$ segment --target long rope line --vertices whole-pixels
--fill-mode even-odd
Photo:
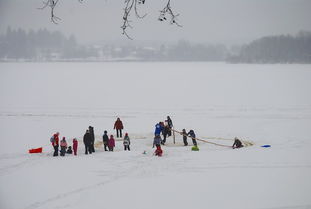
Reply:
[[[198,138],[194,137],[196,138],[192,137],[188,136],[189,135],[184,134],[181,132],[174,129],[171,129],[172,131],[180,134],[184,136],[186,136],[197,140],[200,141],[211,144],[218,146],[226,147],[231,148],[232,148],[232,146],[220,144],[212,142]]]

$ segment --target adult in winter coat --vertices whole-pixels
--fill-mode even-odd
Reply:
[[[73,140],[73,147],[74,155],[77,155],[78,143],[77,139],[75,137]]]
[[[108,147],[109,138],[107,134],[107,133],[106,129],[104,132],[103,139],[104,150],[107,151],[109,150],[107,149]]]
[[[232,146],[233,149],[238,148],[244,147],[243,146],[243,145],[241,141],[236,137],[235,137],[234,141],[235,140]]]
[[[84,135],[83,140],[85,147],[85,154],[92,154],[91,145],[92,140],[91,137],[89,130],[86,130],[86,133]]]
[[[95,142],[94,127],[90,126],[89,125],[89,130],[91,138],[91,143],[90,148],[92,152],[95,152],[94,144]]]
[[[187,138],[187,133],[185,129],[183,129],[181,135],[182,133],[183,138],[184,146],[187,146],[188,145]]]
[[[191,137],[193,142],[193,145],[196,146],[197,146],[197,143],[195,137],[196,139],[196,136],[193,130],[190,130],[187,135]]]
[[[65,156],[66,151],[67,147],[67,143],[65,139],[65,137],[63,137],[60,143],[61,150],[60,151],[60,156]]]
[[[54,134],[51,139],[51,142],[54,149],[54,153],[53,156],[58,156],[59,146],[59,132],[58,132]]]
[[[162,131],[163,137],[162,144],[164,145],[166,141],[166,138],[170,136],[170,131],[171,133],[169,126],[166,124],[163,129]]]
[[[118,137],[122,138],[122,129],[124,128],[123,125],[122,120],[121,122],[120,118],[116,118],[118,119],[116,120],[114,125],[114,129],[116,129],[117,138],[120,138]]]
[[[161,122],[160,122],[156,124],[155,127],[155,133],[154,131],[155,136],[160,135],[163,129],[163,125],[162,127]]]
[[[113,151],[113,150],[115,146],[115,140],[112,134],[109,139],[108,144],[109,151]]]
[[[166,120],[169,127],[171,130],[173,127],[173,123],[170,117],[171,116],[167,116],[167,120]]]
[[[124,149],[125,150],[131,151],[130,150],[130,139],[128,135],[128,133],[126,133],[123,141]]]

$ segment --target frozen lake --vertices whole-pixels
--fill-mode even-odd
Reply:
[[[176,208],[235,208],[270,208],[311,208],[311,185],[310,181],[311,171],[311,65],[252,65],[216,63],[125,63],[0,63],[0,152],[0,208],[85,208],[95,201],[94,208],[103,208],[100,193],[107,194],[112,202],[122,198],[130,204],[118,202],[114,204],[107,203],[107,208],[158,208],[153,199],[154,195],[164,195],[161,204]],[[120,116],[133,142],[131,154],[124,154],[120,141],[116,152],[109,156],[101,149],[90,158],[83,155],[83,145],[80,140],[80,155],[76,158],[56,159],[51,157],[52,148],[49,142],[50,136],[57,131],[71,141],[74,136],[81,140],[86,128],[90,125],[94,126],[96,138],[100,142],[104,129],[113,134],[113,124],[116,118]],[[212,145],[200,144],[201,150],[197,153],[191,152],[189,147],[180,147],[181,137],[177,135],[177,145],[173,145],[170,137],[163,159],[156,159],[150,154],[140,159],[143,149],[152,154],[151,143],[155,124],[165,119],[168,114],[172,117],[176,129],[194,129],[199,138],[210,140],[214,137],[232,139],[236,136],[254,143],[254,146],[232,151]],[[28,156],[28,148],[44,146],[44,154],[36,156]],[[59,191],[52,181],[47,182],[39,179],[48,179],[55,175],[58,182],[65,187]],[[214,140],[218,143],[231,144],[228,140]],[[68,180],[73,171],[77,182]],[[268,149],[260,148],[265,144],[273,145]],[[86,175],[93,179],[89,182],[83,180]],[[80,169],[82,163],[86,164],[85,170]],[[231,181],[235,179],[241,180],[241,184]],[[65,170],[69,166],[73,167],[71,172]],[[64,181],[59,171],[67,177]],[[88,194],[83,200],[78,196]],[[32,181],[40,183],[33,187]],[[127,188],[119,194],[124,186]],[[103,160],[109,159],[110,164]]]

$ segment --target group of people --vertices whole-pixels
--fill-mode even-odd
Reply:
[[[73,138],[73,143],[72,147],[68,145],[66,140],[64,136],[60,142],[59,139],[59,132],[58,132],[54,134],[53,135],[50,140],[54,149],[53,157],[54,156],[58,156],[60,151],[60,156],[65,156],[66,153],[69,154],[75,153],[73,154],[77,156],[78,144],[78,140],[75,138]],[[83,142],[85,146],[85,154],[91,154],[96,151],[95,150],[95,140],[94,127],[90,126],[89,126],[85,133],[83,137]],[[113,151],[115,146],[115,140],[113,135],[108,136],[106,129],[102,137],[105,152],[106,151]],[[122,122],[118,117],[116,121],[115,120],[114,128],[116,131],[117,138],[122,138],[123,123]],[[128,135],[128,133],[126,133],[123,140],[124,150],[126,150],[130,151],[130,139]]]
[[[157,156],[162,156],[163,152],[161,145],[165,145],[167,137],[171,136],[173,131],[173,123],[169,115],[165,121],[166,122],[160,122],[155,125],[154,137],[153,144],[153,148],[156,147],[154,154]],[[54,149],[54,153],[53,156],[58,156],[59,151],[61,156],[65,156],[65,154],[72,154],[77,155],[78,144],[78,140],[75,138],[73,138],[72,147],[67,144],[65,137],[59,142],[59,131],[51,137],[51,142]],[[85,146],[85,154],[91,154],[96,151],[94,145],[95,141],[94,128],[95,127],[89,126],[85,133],[83,137],[83,142]],[[104,149],[106,151],[114,151],[115,144],[115,140],[113,135],[108,136],[108,132],[105,130],[102,137]],[[190,137],[192,140],[193,148],[197,148],[196,135],[192,129],[187,133],[184,128],[180,134],[182,135],[183,139],[184,146],[188,146],[187,138]],[[118,117],[114,125],[114,129],[116,130],[116,134],[117,138],[122,138],[122,130],[124,129],[122,121]],[[124,150],[130,151],[130,138],[127,132],[125,134],[123,141]],[[234,143],[231,148],[239,148],[243,147],[242,142],[236,137]],[[161,138],[161,134],[163,135],[163,139]],[[60,146],[60,151],[58,150]]]
[[[67,154],[71,154],[74,153],[74,155],[77,155],[78,144],[78,140],[75,138],[73,138],[73,143],[72,147],[68,145],[65,137],[64,136],[60,142],[59,139],[59,132],[58,132],[54,134],[53,135],[50,140],[54,149],[53,157],[54,156],[58,156],[59,152],[59,146],[60,148],[60,156],[65,156],[66,152]]]

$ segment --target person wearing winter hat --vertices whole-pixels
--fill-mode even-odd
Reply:
[[[117,138],[120,138],[118,137],[122,138],[122,129],[124,128],[123,125],[122,120],[121,122],[120,118],[116,118],[118,119],[116,120],[114,125],[114,129],[116,129]]]
[[[113,151],[113,150],[115,146],[115,140],[112,134],[109,139],[108,144],[109,151]]]
[[[103,139],[104,150],[107,151],[109,150],[107,149],[108,147],[109,138],[107,134],[107,133],[106,129],[104,132]]]
[[[73,140],[73,147],[74,155],[77,155],[78,143],[77,139],[75,137]]]
[[[91,145],[92,140],[89,130],[86,130],[86,133],[84,135],[83,140],[85,147],[85,152],[86,156],[88,154],[92,154]]]
[[[51,142],[54,149],[54,153],[53,156],[58,156],[59,148],[59,132],[55,133],[51,138]]]
[[[123,143],[124,147],[124,150],[126,150],[130,151],[130,139],[128,135],[128,133],[126,133],[124,139]]]
[[[182,129],[182,133],[181,134],[183,137],[184,146],[187,146],[188,145],[187,138],[187,133],[185,129]]]
[[[65,139],[65,137],[63,137],[60,143],[61,151],[60,152],[60,156],[65,156],[66,151],[67,147],[67,143]]]

